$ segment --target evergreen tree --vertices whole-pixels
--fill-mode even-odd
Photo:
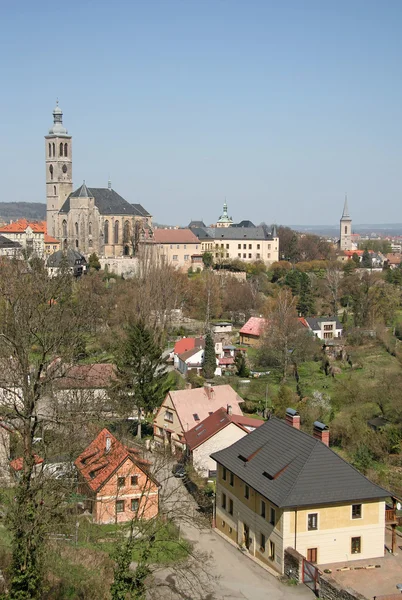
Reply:
[[[205,378],[209,379],[213,377],[215,372],[216,366],[216,362],[215,347],[214,342],[212,336],[210,332],[208,332],[205,337],[204,361],[203,366],[203,374]]]
[[[354,253],[352,256],[352,260],[353,260],[356,266],[360,266],[360,259],[358,255],[359,254]]]
[[[311,283],[310,278],[307,273],[300,273],[300,285],[299,300],[297,305],[297,309],[299,313],[303,316],[307,316],[315,314],[315,306]]]
[[[118,348],[115,357],[117,370],[116,378],[111,391],[123,412],[130,412],[134,405],[138,411],[138,437],[141,437],[141,424],[140,415],[141,411],[148,413],[161,404],[169,388],[167,371],[162,356],[162,350],[155,340],[153,332],[142,323],[130,323],[125,330],[125,338]]]
[[[204,252],[202,255],[202,260],[205,268],[210,268],[212,267],[214,263],[213,254],[210,252]]]
[[[362,268],[371,268],[372,266],[372,260],[369,251],[366,249],[365,248],[362,258],[362,262],[361,264]]]
[[[237,371],[237,375],[240,377],[248,377],[249,375],[249,370],[247,366],[244,354],[240,351],[235,358],[235,363]]]
[[[92,253],[89,257],[88,261],[88,265],[90,269],[94,269],[94,270],[98,271],[101,269],[101,265],[98,257],[96,253]]]

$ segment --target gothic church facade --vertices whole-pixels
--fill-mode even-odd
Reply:
[[[100,256],[109,257],[129,256],[135,254],[138,248],[138,244],[144,236],[150,237],[152,233],[152,216],[139,204],[130,204],[112,188],[110,182],[107,188],[90,188],[84,183],[73,192],[72,165],[72,138],[63,126],[61,108],[57,105],[53,112],[53,126],[45,137],[46,171],[47,232],[61,241],[63,249],[71,248],[85,254],[96,253]]]

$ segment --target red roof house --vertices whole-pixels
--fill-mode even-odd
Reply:
[[[266,318],[258,317],[251,317],[240,330],[240,344],[246,344],[252,346],[257,344],[267,324]]]
[[[159,485],[149,472],[150,463],[141,457],[139,450],[125,446],[119,441],[105,428],[98,435],[76,460],[75,465],[79,475],[79,491],[88,498],[89,504],[94,520],[98,523],[126,522],[135,519],[148,519],[156,516],[158,512]]]

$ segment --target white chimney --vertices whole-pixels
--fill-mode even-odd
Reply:
[[[108,435],[106,438],[106,444],[105,446],[106,452],[109,452],[111,448],[111,439]]]
[[[232,407],[231,405],[227,405],[227,413],[230,417],[232,414]]]

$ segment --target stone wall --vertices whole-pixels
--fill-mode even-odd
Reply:
[[[321,575],[320,576],[320,593],[319,597],[325,600],[367,600],[367,598],[354,590],[350,588],[345,589],[333,579],[329,577]]]
[[[299,553],[290,547],[285,549],[284,554],[284,575],[290,579],[294,579],[299,582],[302,582],[302,566],[303,556]]]

